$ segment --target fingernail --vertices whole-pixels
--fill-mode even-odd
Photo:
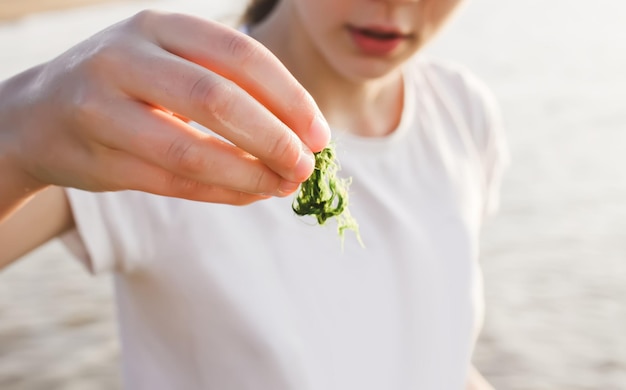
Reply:
[[[295,180],[301,179],[302,182],[311,175],[315,167],[315,158],[313,152],[307,148],[303,143],[302,146],[302,150],[300,156],[300,158],[295,167],[295,171],[294,173],[297,179]]]
[[[315,117],[313,121],[309,130],[309,137],[311,149],[315,151],[321,151],[329,143],[331,135],[329,126],[327,122],[321,113],[318,113]]]

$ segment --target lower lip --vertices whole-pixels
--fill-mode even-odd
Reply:
[[[363,54],[374,56],[385,56],[391,54],[406,38],[401,37],[390,39],[377,39],[364,34],[357,30],[351,29],[350,32],[352,39],[355,44]]]

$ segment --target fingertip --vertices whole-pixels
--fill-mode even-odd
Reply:
[[[325,119],[321,114],[317,114],[312,122],[308,135],[309,140],[308,145],[312,152],[316,153],[322,150],[327,146],[330,141],[331,135],[330,127]]]
[[[300,154],[300,158],[295,167],[294,173],[296,182],[302,182],[306,180],[313,172],[315,168],[315,157],[312,151],[307,148],[304,144],[302,144],[303,148]]]

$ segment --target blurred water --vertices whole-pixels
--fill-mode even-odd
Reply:
[[[450,29],[445,32],[432,51],[461,61],[478,73],[494,90],[503,108],[514,161],[504,183],[502,211],[486,228],[483,253],[488,309],[486,328],[476,359],[494,382],[505,389],[626,389],[626,10],[626,4],[607,0],[592,2],[576,0],[527,1],[474,0]]]
[[[626,130],[626,4],[613,0],[584,1],[580,0],[472,0],[428,51],[466,64],[493,89],[501,103],[514,160],[504,182],[501,213],[490,221],[484,231],[483,259],[488,310],[485,329],[476,354],[476,364],[501,389],[626,390]],[[108,278],[89,279],[60,247],[53,244],[0,274],[0,389],[113,389],[117,382],[117,346]],[[92,32],[148,4],[134,2],[36,18],[0,26],[0,78],[50,57]],[[214,15],[231,7],[215,0],[155,2],[166,7]]]

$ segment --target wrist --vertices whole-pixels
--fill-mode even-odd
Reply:
[[[24,204],[34,195],[48,186],[44,184],[37,182],[17,168],[8,156],[4,152],[4,148],[0,147],[0,222],[6,217],[15,211]]]
[[[37,70],[35,68],[0,83],[0,220],[6,215],[28,200],[33,194],[48,186],[34,179],[21,165],[19,141],[22,130],[28,117],[25,113],[29,110],[21,94],[28,85],[28,81]]]

